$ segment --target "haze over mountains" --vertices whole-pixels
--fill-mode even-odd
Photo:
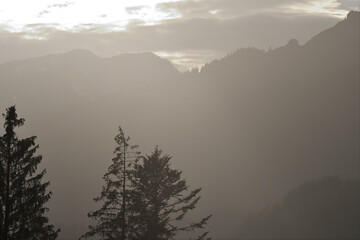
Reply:
[[[101,189],[103,173],[110,163],[114,145],[113,140],[119,124],[146,155],[157,143],[164,151],[174,157],[174,166],[182,170],[190,185],[194,187],[203,186],[202,205],[198,207],[200,212],[212,212],[214,217],[209,227],[214,238],[236,238],[241,220],[252,210],[281,199],[289,190],[307,180],[329,174],[349,178],[359,177],[359,96],[360,43],[359,34],[360,12],[350,12],[347,18],[335,26],[320,33],[301,47],[296,40],[290,40],[288,45],[273,50],[241,49],[223,58],[207,64],[199,71],[180,73],[168,62],[151,53],[121,55],[111,58],[100,58],[85,50],[76,50],[66,53],[0,64],[0,108],[3,113],[9,105],[16,104],[19,114],[27,120],[24,135],[36,135],[44,158],[43,165],[47,169],[54,195],[50,204],[52,222],[65,225],[86,225],[86,213],[94,207],[92,199]],[[71,232],[64,227],[62,237],[77,237],[82,233]]]
[[[345,181],[333,176],[326,176],[320,179],[308,181],[289,192],[281,202],[273,205],[269,205],[264,209],[248,217],[241,226],[239,230],[240,239],[264,239],[268,238],[277,239],[358,239],[360,235],[359,227],[360,223],[359,212],[355,210],[359,210],[360,184],[359,180]]]

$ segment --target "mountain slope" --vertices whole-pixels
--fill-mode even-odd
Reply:
[[[130,89],[157,84],[176,78],[179,73],[169,62],[160,58],[152,53],[130,54],[125,54],[110,58],[100,58],[88,51],[79,49],[63,54],[50,55],[38,58],[12,62],[0,65],[0,75],[2,80],[0,86],[7,89],[6,93],[14,96],[6,96],[9,100],[12,97],[21,97],[27,94],[20,91],[24,89],[34,95],[41,95],[45,92],[49,95],[44,97],[58,98],[64,100],[70,97],[79,98],[77,101],[93,101],[102,96],[115,93],[117,89],[121,89],[125,88]]]
[[[0,66],[0,108],[2,112],[11,104],[17,104],[18,112],[28,121],[23,135],[37,135],[44,158],[43,162],[51,178],[54,195],[50,208],[55,222],[71,224],[85,221],[87,212],[95,207],[91,200],[100,190],[102,175],[111,161],[114,144],[113,139],[119,124],[132,137],[133,143],[139,144],[143,153],[148,153],[157,143],[166,152],[174,156],[174,167],[182,169],[190,183],[204,188],[203,204],[199,210],[206,212],[238,212],[241,216],[251,209],[281,198],[292,187],[308,179],[326,174],[335,174],[348,177],[357,177],[359,173],[359,48],[359,13],[351,13],[348,18],[332,28],[321,33],[301,47],[293,39],[286,46],[267,52],[255,49],[241,49],[223,59],[207,64],[199,73],[180,74],[166,61],[152,54],[130,54],[107,59],[99,58],[86,51],[78,50],[69,53],[8,63]],[[230,215],[215,215],[210,227],[213,237],[238,237],[238,218]],[[62,236],[78,237],[63,228]],[[220,203],[228,211],[214,210]]]
[[[359,212],[360,210],[359,202],[360,196],[360,184],[359,180],[353,181],[344,180],[331,176],[327,176],[315,181],[308,181],[288,193],[281,203],[267,208],[247,218],[238,230],[243,239],[263,239],[267,238],[276,239],[360,239],[360,232],[358,228],[360,224]]]
[[[258,167],[264,166],[264,161],[278,164],[285,167],[277,170],[278,176],[284,175],[284,180],[288,174],[290,179],[299,177],[304,174],[313,175],[320,172],[342,172],[342,174],[359,174],[351,168],[358,165],[359,131],[359,25],[360,13],[351,12],[346,20],[342,21],[332,28],[319,34],[303,46],[299,46],[295,40],[291,40],[288,45],[268,52],[254,49],[241,49],[219,61],[213,62],[207,65],[195,77],[204,84],[208,83],[217,89],[225,106],[230,109],[233,118],[240,124],[235,131],[246,140],[244,150],[250,152],[246,155],[256,156],[253,162],[258,162]],[[269,170],[269,179],[275,172]],[[342,158],[342,167],[338,161]],[[289,173],[294,171],[294,175]]]

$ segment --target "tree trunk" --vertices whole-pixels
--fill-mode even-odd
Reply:
[[[11,137],[12,137],[8,132],[7,147],[7,155],[6,162],[7,160],[6,173],[6,181],[5,200],[5,212],[4,227],[3,240],[8,240],[9,226],[10,206],[10,177],[11,157]]]
[[[122,240],[125,240],[126,233],[125,235],[126,229],[126,218],[125,220],[126,215],[125,210],[126,212],[126,191],[125,193],[126,187],[126,150],[125,135],[124,138],[124,145],[123,162],[123,193],[122,212],[123,216],[122,235]]]

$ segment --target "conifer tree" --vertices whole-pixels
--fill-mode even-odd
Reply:
[[[105,184],[103,187],[99,197],[94,198],[94,202],[103,202],[102,207],[94,212],[90,212],[88,216],[96,221],[95,226],[89,226],[89,231],[80,238],[85,238],[97,236],[104,240],[123,240],[127,239],[129,234],[128,205],[130,198],[128,197],[130,184],[130,175],[133,164],[137,162],[140,153],[135,150],[139,147],[136,145],[129,145],[130,138],[125,136],[123,130],[119,126],[119,133],[115,138],[116,146],[114,152],[114,158],[112,159],[112,163],[103,177]]]
[[[200,221],[185,225],[181,225],[181,221],[190,210],[193,210],[200,199],[199,193],[201,188],[190,191],[185,179],[182,178],[182,171],[176,170],[170,168],[170,161],[171,157],[168,155],[161,155],[163,152],[156,147],[154,152],[149,156],[144,156],[142,162],[135,165],[132,177],[132,181],[133,189],[130,195],[132,199],[131,204],[132,239],[141,240],[166,240],[173,239],[177,233],[182,231],[189,232],[204,228],[211,216],[204,217]],[[208,232],[205,232],[196,239],[202,240],[207,238]]]
[[[19,140],[15,132],[15,128],[23,126],[25,119],[17,117],[16,108],[13,106],[8,108],[4,116],[5,120],[4,128],[6,133],[0,137],[0,240],[49,240],[56,239],[59,230],[54,230],[54,226],[49,224],[48,218],[44,214],[49,210],[44,205],[51,198],[52,193],[47,191],[50,182],[41,183],[47,170],[38,171],[38,166],[42,159],[42,155],[34,156],[39,146],[35,144],[35,136]]]

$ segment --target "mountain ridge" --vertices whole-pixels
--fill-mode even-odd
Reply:
[[[9,66],[7,65],[11,64],[34,61],[39,61],[48,58],[67,58],[79,60],[87,59],[108,60],[117,60],[122,59],[122,64],[128,57],[132,61],[136,61],[144,57],[151,62],[151,60],[160,60],[168,65],[170,64],[177,71],[178,71],[170,61],[163,58],[157,55],[152,52],[128,53],[121,54],[110,57],[100,57],[96,55],[90,51],[85,49],[74,49],[64,53],[49,54],[42,56],[32,58],[28,58],[20,60],[15,60],[7,62],[0,64],[0,68],[4,65]],[[342,32],[348,32],[355,27],[354,26],[350,27],[349,25],[359,25],[360,19],[360,11],[350,11],[345,19],[339,22],[334,26],[323,31],[313,37],[304,44],[302,45],[299,44],[296,39],[290,39],[286,45],[267,51],[267,52],[263,50],[254,48],[246,48],[251,49],[263,51],[265,53],[273,53],[278,52],[283,50],[281,49],[302,49],[307,48],[311,49],[314,44],[321,45],[317,42],[325,43],[324,38],[328,39],[332,39],[331,34],[341,28],[342,28]],[[231,56],[242,51],[245,48],[240,48],[234,52],[222,58],[213,60],[205,64],[205,66],[209,65],[213,62],[217,62],[221,61],[225,59],[229,56]],[[342,34],[345,39],[348,34]],[[192,72],[192,69],[186,72]],[[344,25],[346,29],[344,29]]]
[[[36,60],[29,60],[20,69],[16,64],[0,65],[0,109],[16,104],[19,112],[28,122],[24,135],[37,135],[44,158],[43,163],[51,176],[52,190],[56,194],[50,206],[55,222],[81,223],[92,206],[91,197],[96,195],[101,187],[101,178],[112,158],[113,137],[120,124],[145,153],[151,151],[156,143],[174,157],[174,167],[184,170],[189,180],[204,189],[203,209],[212,212],[213,202],[220,202],[229,209],[224,216],[218,216],[209,224],[214,238],[224,238],[228,236],[238,236],[239,217],[230,215],[237,209],[255,209],[280,198],[292,188],[307,180],[328,174],[343,177],[357,177],[359,166],[359,70],[360,66],[357,49],[359,40],[357,25],[345,20],[331,31],[323,32],[311,44],[298,46],[294,41],[287,46],[269,51],[254,49],[241,49],[234,54],[208,64],[199,72],[181,74],[157,57],[151,58],[155,64],[142,69],[140,62],[135,60],[125,68],[112,59],[99,60],[88,55],[91,61],[80,61],[75,65],[68,61],[57,64],[53,57],[49,57],[48,71]],[[76,237],[64,228],[62,236]],[[86,56],[86,52],[76,51],[72,53]],[[349,34],[337,36],[343,32]]]
[[[282,55],[284,51],[287,54],[295,54],[294,57],[306,54],[310,54],[314,51],[319,51],[324,52],[332,50],[339,54],[345,60],[348,53],[353,57],[358,57],[360,42],[359,38],[360,20],[360,11],[350,11],[348,14],[346,19],[340,21],[334,26],[324,30],[314,36],[304,44],[300,45],[296,39],[290,39],[286,45],[274,49],[270,49],[267,51],[250,47],[251,48],[241,48],[230,54],[220,59],[215,60],[205,64],[200,70],[199,72],[203,71],[207,71],[207,68],[212,65],[218,65],[219,62],[226,61],[230,58],[236,58],[241,60],[241,54],[245,54],[244,60],[250,56],[251,52],[255,55],[261,53],[265,55]],[[346,48],[348,51],[343,52],[338,49],[342,50],[349,45],[355,48]],[[187,74],[192,72],[197,74],[197,71],[188,70]],[[338,45],[345,41],[346,44],[342,46]]]

